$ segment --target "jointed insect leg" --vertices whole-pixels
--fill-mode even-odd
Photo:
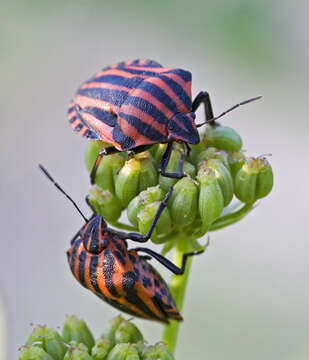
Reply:
[[[110,155],[116,153],[122,152],[122,151],[115,148],[116,147],[110,146],[112,147],[108,147],[101,149],[97,157],[91,172],[90,176],[91,184],[94,184],[95,182],[96,172],[99,165],[101,161],[103,156]]]
[[[184,143],[182,142],[183,151],[181,155],[178,173],[169,173],[165,171],[166,168],[170,159],[171,154],[173,149],[173,142],[171,141],[170,143],[169,141],[165,152],[162,157],[161,161],[158,168],[159,173],[163,176],[171,178],[175,178],[180,179],[186,176],[183,172],[183,167],[185,159],[186,151]]]
[[[145,151],[152,147],[153,145],[154,144],[150,144],[148,145],[142,145],[132,149],[132,150],[129,151],[129,157],[130,157]]]
[[[199,93],[194,100],[192,106],[192,111],[195,112],[202,103],[204,104],[205,114],[206,121],[212,119],[214,116],[210,99],[208,92],[203,91]]]
[[[145,242],[149,240],[156,225],[159,219],[161,214],[167,205],[167,203],[172,193],[173,189],[173,187],[171,187],[169,191],[165,196],[163,200],[160,204],[154,218],[148,231],[146,235],[142,235],[138,233],[127,233],[113,230],[108,228],[109,233],[115,233],[119,238],[124,239],[130,239],[137,242]]]
[[[121,150],[117,150],[115,147],[111,146],[112,147],[103,148],[99,153],[97,157],[94,165],[90,174],[91,184],[95,184],[95,178],[97,169],[103,157],[104,156],[122,152]],[[129,157],[147,150],[148,149],[153,145],[151,144],[149,145],[145,145],[139,146],[133,149],[129,152]]]
[[[182,263],[181,267],[178,267],[169,260],[163,256],[157,253],[150,249],[146,248],[136,248],[133,250],[145,252],[154,258],[171,271],[176,275],[180,275],[184,274],[187,261],[188,257],[200,254],[204,252],[204,250],[191,252],[183,254]]]

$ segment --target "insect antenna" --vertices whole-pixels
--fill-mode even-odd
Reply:
[[[72,198],[64,191],[61,187],[53,178],[45,168],[40,164],[39,165],[40,170],[46,175],[46,176],[55,186],[58,190],[65,195],[67,199],[69,199],[74,206],[85,221],[86,222],[88,222],[88,220],[84,215]]]
[[[244,105],[248,103],[252,102],[261,98],[263,97],[261,96],[256,96],[258,97],[251,98],[236,104],[219,115],[210,119],[209,119],[204,122],[195,126],[197,126],[197,128],[202,126],[208,123],[212,123],[216,120],[222,117],[233,110],[242,105]]]

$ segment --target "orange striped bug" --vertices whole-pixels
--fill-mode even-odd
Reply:
[[[202,253],[204,250],[191,252],[184,254],[181,269],[161,255],[148,248],[140,247],[128,250],[127,239],[139,242],[144,242],[148,240],[172,192],[172,187],[160,205],[148,232],[145,236],[137,233],[125,233],[109,228],[104,220],[95,210],[87,199],[86,200],[93,212],[91,218],[87,219],[70,196],[55,181],[43,166],[39,164],[40,168],[47,177],[71,202],[86,222],[71,241],[71,246],[67,253],[69,265],[74,276],[80,284],[91,291],[100,298],[121,311],[140,317],[167,323],[172,319],[179,321],[183,320],[177,309],[176,305],[168,286],[157,270],[147,262],[153,257],[174,273],[180,275],[184,273],[188,257]],[[140,256],[139,251],[148,254]]]
[[[240,106],[260,98],[260,96],[246,100],[235,105],[214,118],[209,93],[204,91],[200,92],[192,103],[191,86],[191,73],[185,70],[165,67],[154,61],[147,59],[138,59],[131,61],[126,61],[105,68],[80,86],[70,104],[68,111],[68,119],[73,129],[80,135],[87,138],[103,141],[113,146],[102,149],[98,156],[91,172],[91,183],[94,184],[97,168],[103,156],[128,150],[132,153],[142,152],[156,143],[167,143],[168,145],[159,165],[158,171],[164,176],[175,178],[180,178],[184,177],[183,168],[186,152],[190,151],[189,144],[197,144],[201,141],[197,128],[207,123],[216,125],[215,121],[227,113]],[[182,143],[183,151],[178,172],[170,173],[165,171],[171,155],[174,140]],[[204,104],[206,121],[197,125],[195,121],[195,113],[201,104]]]

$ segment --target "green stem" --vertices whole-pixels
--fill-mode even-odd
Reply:
[[[244,206],[237,211],[220,217],[210,226],[209,231],[215,231],[231,225],[239,221],[247,215],[254,207],[254,203],[247,203],[249,204],[244,204]]]
[[[183,305],[185,292],[189,274],[191,265],[192,258],[190,257],[187,262],[185,271],[184,275],[177,275],[173,274],[170,286],[171,291],[177,306],[179,312],[181,312]],[[174,353],[176,345],[179,329],[179,322],[172,320],[168,326],[167,324],[164,328],[162,339],[167,345],[170,351]],[[190,248],[188,240],[183,238],[179,238],[176,247],[174,257],[174,262],[177,266],[181,267],[183,254],[191,250]]]

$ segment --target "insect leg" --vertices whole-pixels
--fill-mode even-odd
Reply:
[[[135,248],[134,250],[138,252],[139,251],[145,252],[146,253],[150,255],[175,274],[180,275],[184,274],[187,261],[188,257],[200,254],[204,252],[204,250],[191,252],[183,254],[181,267],[178,267],[169,260],[163,256],[150,249],[140,247],[142,248]]]
[[[130,239],[137,242],[145,242],[149,240],[156,225],[159,219],[161,214],[167,205],[167,203],[172,193],[174,187],[170,187],[169,191],[165,196],[163,200],[160,204],[158,208],[154,218],[148,231],[146,235],[142,235],[138,233],[128,233],[116,231],[113,230],[108,228],[107,231],[116,235],[120,238],[124,240],[125,239]]]
[[[202,103],[204,103],[205,114],[206,120],[209,120],[213,118],[214,116],[210,99],[208,92],[202,91],[197,95],[192,104],[192,111],[195,112],[201,104]]]
[[[180,179],[186,176],[183,172],[183,167],[185,159],[186,150],[184,146],[184,143],[182,143],[183,147],[183,151],[180,160],[179,170],[178,173],[169,173],[165,171],[165,170],[167,166],[172,152],[173,142],[168,142],[168,145],[165,152],[162,157],[161,161],[158,168],[159,173],[163,176],[171,178],[175,178]]]
[[[132,149],[132,150],[129,151],[129,157],[145,151],[152,147],[153,145],[154,144],[151,144],[147,145],[142,145]]]
[[[91,184],[94,184],[95,182],[96,172],[99,165],[101,161],[103,156],[110,155],[116,153],[122,152],[122,151],[115,148],[116,147],[110,146],[112,147],[108,147],[101,149],[97,157],[91,172],[90,176]]]

